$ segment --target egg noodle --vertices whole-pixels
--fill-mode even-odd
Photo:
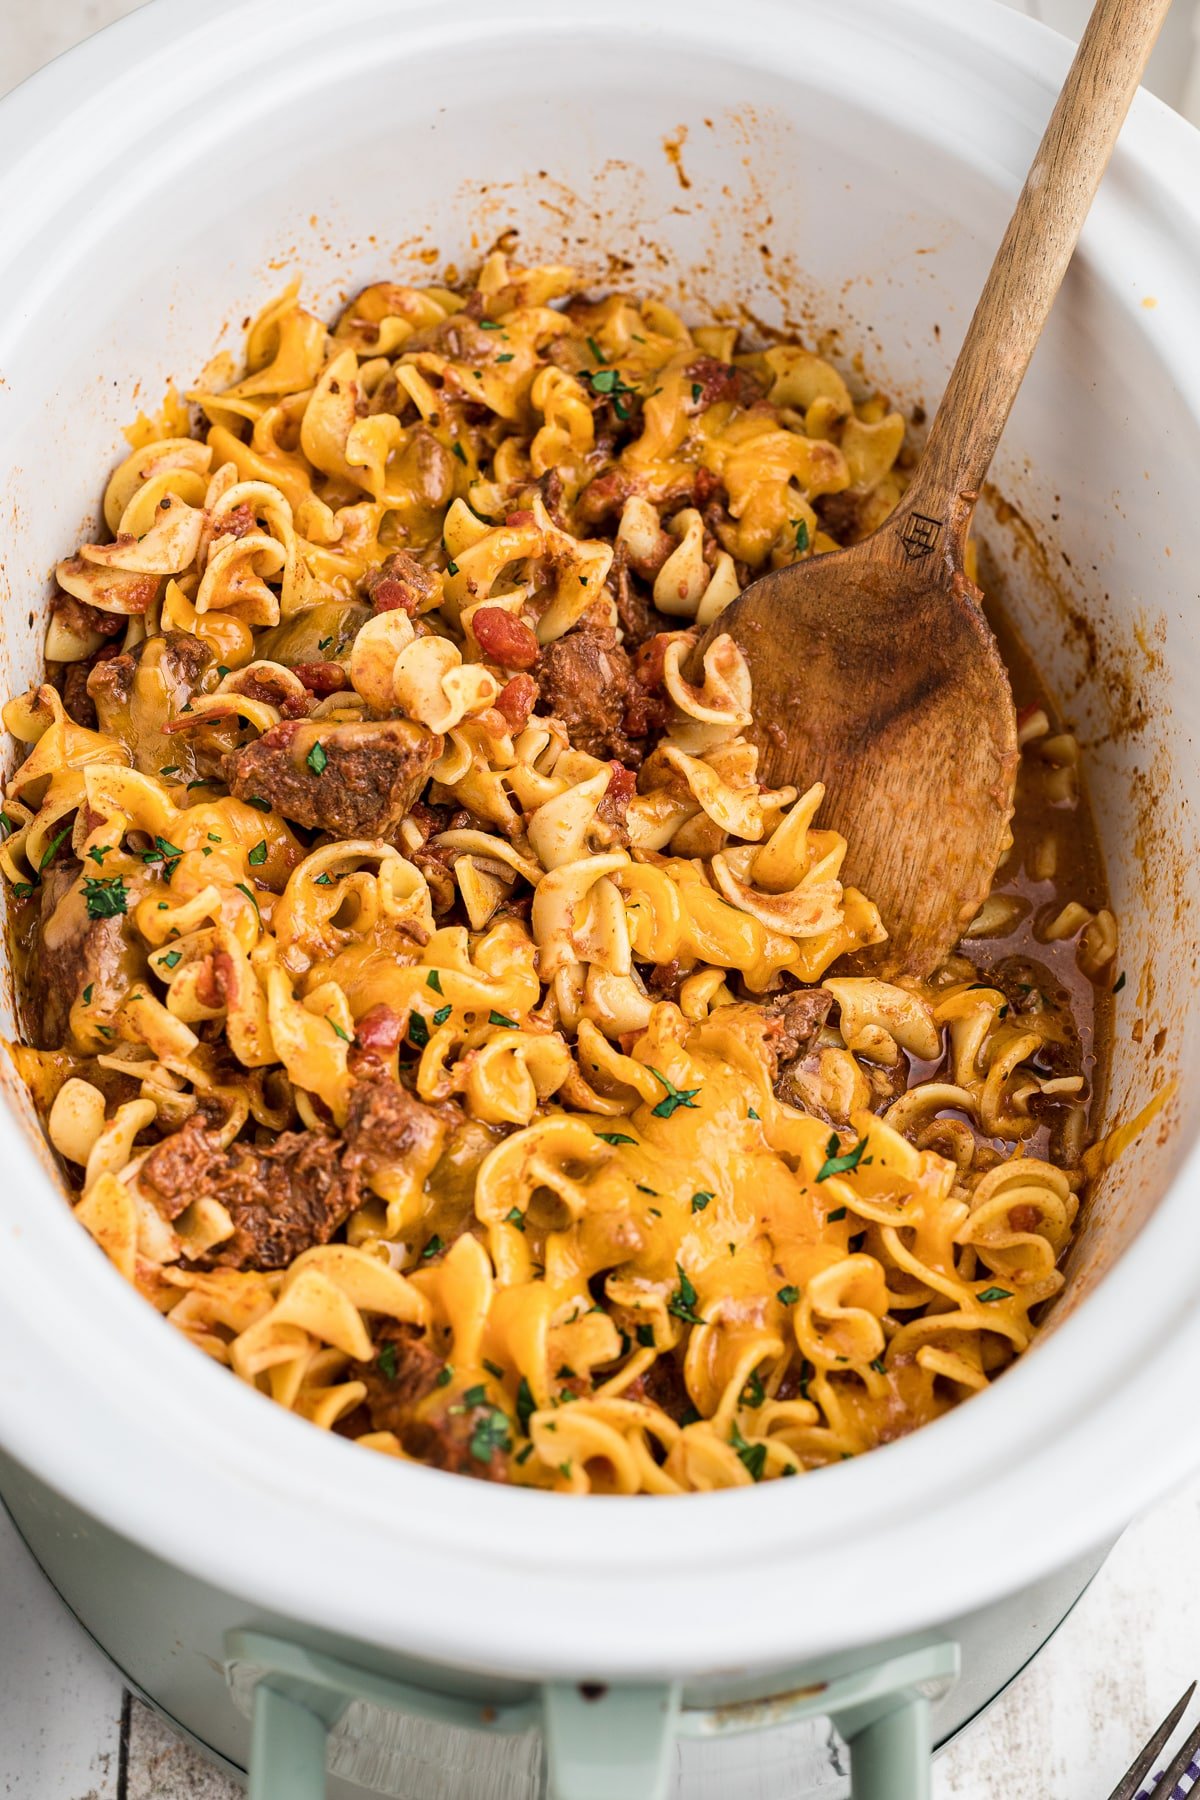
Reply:
[[[13,1050],[69,1176],[76,1216],[116,1266],[193,1344],[296,1415],[395,1457],[563,1492],[676,1493],[792,1476],[902,1435],[982,1387],[1031,1341],[1034,1309],[1056,1293],[1078,1203],[1088,1093],[1062,1000],[955,955],[926,985],[836,972],[840,957],[885,935],[871,900],[839,879],[847,843],[819,823],[822,791],[760,783],[747,668],[730,638],[717,636],[695,681],[684,672],[695,640],[753,575],[869,532],[896,504],[911,465],[903,418],[878,397],[855,400],[833,365],[794,343],[744,352],[731,325],[692,329],[654,299],[577,297],[569,268],[516,268],[492,253],[470,290],[368,286],[329,329],[289,290],[250,324],[244,368],[218,357],[192,392],[139,423],[104,496],[105,535],[59,564],[44,682],[3,709],[24,757],[7,783],[1,849],[31,1044]],[[1116,947],[1111,914],[1057,905],[1042,935],[1106,980]],[[1052,802],[1071,799],[1075,746],[1038,711],[1021,736]]]

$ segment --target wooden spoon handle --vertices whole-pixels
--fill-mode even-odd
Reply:
[[[1097,0],[984,287],[929,434],[922,461],[897,521],[911,556],[925,550],[911,538],[913,513],[923,518],[926,535],[941,536],[931,528],[947,524],[952,540],[964,537],[973,506],[1171,0]]]

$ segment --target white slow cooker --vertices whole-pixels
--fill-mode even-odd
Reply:
[[[279,1800],[333,1794],[456,1800],[651,1800],[666,1793],[792,1800],[844,1793],[846,1760],[826,1721],[854,1742],[854,1795],[909,1800],[928,1793],[928,1745],[960,1724],[1036,1648],[1121,1525],[1199,1460],[1200,1230],[1193,991],[1198,945],[1200,444],[1200,138],[1146,95],[1136,105],[1007,432],[980,521],[1016,619],[1083,742],[1122,936],[1110,1123],[1168,1094],[1153,1122],[1102,1176],[1052,1329],[994,1388],[912,1438],[799,1482],[679,1499],[566,1498],[497,1488],[370,1456],[275,1409],[178,1339],[122,1282],[70,1217],[21,1086],[6,1068],[0,1220],[0,1490],[45,1569],[136,1686],[234,1767],[247,1767],[254,1712],[254,1795]],[[32,79],[0,106],[0,429],[4,467],[2,687],[22,689],[38,672],[49,568],[89,527],[130,413],[193,375],[294,272],[318,311],[377,277],[421,280],[473,263],[503,233],[519,261],[572,260],[594,284],[648,286],[693,312],[796,327],[902,399],[932,409],[1069,59],[1066,42],[988,0],[611,0],[596,10],[562,0],[158,0]]]

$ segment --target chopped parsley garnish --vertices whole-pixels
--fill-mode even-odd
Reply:
[[[493,1009],[489,1013],[488,1022],[493,1025],[515,1029],[519,1028],[516,1021]]]
[[[505,1372],[499,1365],[484,1358],[481,1365],[497,1380],[503,1380]]]
[[[523,1233],[526,1229],[525,1216],[515,1204],[505,1216],[505,1221],[513,1225],[515,1229]]]
[[[479,320],[479,329],[487,331],[492,331],[501,330],[502,326],[500,322],[488,320]]]
[[[636,1140],[628,1135],[616,1132],[599,1132],[594,1132],[595,1136],[609,1144],[615,1146],[626,1144],[636,1146]]]
[[[507,1416],[500,1408],[491,1407],[477,1422],[469,1439],[470,1456],[483,1463],[489,1463],[496,1452],[506,1453],[512,1449],[512,1443]]]
[[[182,953],[175,949],[173,949],[160,956],[160,963],[169,969],[173,969],[178,966],[182,959]]]
[[[452,576],[456,576],[459,572],[459,567],[455,561],[451,560],[447,562],[446,572]]]
[[[981,1302],[990,1303],[1012,1297],[1012,1291],[998,1286],[992,1286],[979,1293],[977,1297]]]
[[[208,842],[218,844],[223,841],[219,833],[210,832],[206,834]]]
[[[555,1379],[566,1381],[576,1378],[576,1371],[571,1367],[565,1363],[560,1366],[556,1372]]]
[[[96,1028],[100,1034],[106,1038],[111,1038],[113,1035],[113,1028],[101,1025]]]
[[[534,1447],[532,1443],[528,1443],[515,1455],[514,1460],[516,1464],[521,1465],[528,1461],[533,1452]]]
[[[270,812],[271,808],[270,802],[262,796],[253,795],[247,797],[247,804],[263,812]]]
[[[826,1223],[837,1222],[845,1219],[847,1215],[847,1209],[844,1205],[827,1214],[826,1219]]]
[[[0,827],[2,827],[5,835],[9,834],[16,828],[12,819],[5,811],[0,811]]]
[[[777,1299],[786,1306],[794,1305],[800,1299],[800,1289],[792,1284],[788,1284],[777,1290]]]
[[[701,1190],[694,1193],[691,1199],[691,1212],[696,1213],[703,1212],[715,1196],[710,1192]]]
[[[748,1108],[748,1119],[752,1120],[756,1122],[760,1122],[760,1116],[754,1108]]]
[[[72,829],[69,822],[51,841],[39,860],[38,873],[44,872],[52,860],[57,850]]]
[[[127,914],[128,896],[122,876],[85,878],[82,889],[89,918],[100,919],[119,916]]]
[[[808,549],[810,540],[807,521],[803,519],[790,521],[795,527],[795,548],[798,553],[802,553]]]
[[[513,353],[501,353],[494,359],[498,363],[507,363],[513,361]]]
[[[178,775],[180,771],[179,765],[166,765],[160,771],[160,775]]]
[[[249,899],[254,907],[257,915],[259,910],[257,899],[249,886],[244,883],[239,882],[234,885],[241,892]]]
[[[801,1363],[799,1382],[799,1391],[802,1399],[808,1400],[809,1385],[816,1373],[814,1366],[805,1358]]]
[[[882,1357],[873,1359],[870,1364],[871,1369],[880,1374],[886,1374],[886,1369]]]
[[[397,1376],[397,1346],[393,1343],[387,1343],[380,1352],[377,1359],[380,1370],[388,1381],[394,1381]]]
[[[86,1006],[91,1004],[94,988],[94,983],[89,983],[83,991],[83,1002]]]
[[[667,1302],[668,1311],[685,1322],[696,1325],[705,1323],[703,1319],[695,1310],[698,1293],[681,1265],[677,1261],[676,1268],[680,1283]]]
[[[334,642],[334,637],[331,635],[318,641],[318,649],[323,652],[331,648]]]
[[[199,787],[221,785],[215,778],[197,778],[187,782],[187,791],[191,791]]]
[[[819,1183],[832,1176],[850,1172],[857,1168],[862,1161],[869,1140],[865,1135],[846,1154],[839,1154],[840,1144],[837,1134],[831,1134],[826,1147],[826,1158],[817,1173],[816,1179]]]
[[[523,1375],[518,1386],[516,1401],[516,1412],[520,1429],[527,1435],[531,1416],[537,1410],[535,1401],[527,1379]]]
[[[657,1069],[650,1067],[650,1071],[662,1084],[667,1090],[667,1096],[652,1109],[653,1116],[669,1119],[680,1106],[695,1109],[695,1096],[700,1091],[699,1087],[691,1090],[680,1090]]]
[[[444,1248],[443,1239],[435,1233],[428,1241],[421,1253],[422,1260],[429,1260],[441,1253]]]
[[[743,1389],[741,1397],[743,1404],[755,1408],[761,1407],[765,1399],[765,1389],[759,1372],[757,1368],[752,1371]]]
[[[636,1327],[635,1333],[639,1346],[653,1348],[655,1344],[654,1326],[647,1324],[641,1324]]]
[[[441,986],[439,970],[434,969],[427,974],[426,985],[433,991],[440,995],[443,991]]]
[[[1126,984],[1127,977],[1125,972],[1122,971],[1113,985],[1111,990],[1114,995],[1120,992]]]
[[[420,1013],[413,1011],[410,1015],[409,1021],[408,1034],[410,1041],[417,1047],[423,1049],[429,1043],[429,1032],[426,1020]]]
[[[445,1363],[435,1379],[435,1387],[439,1389],[449,1385],[453,1378],[454,1371],[453,1365]]]
[[[318,740],[310,749],[305,759],[308,768],[315,775],[320,776],[327,767],[328,758],[322,743]]]
[[[606,357],[598,345],[594,337],[588,336],[585,341],[596,363],[600,365],[604,365],[606,361]]]
[[[348,1043],[352,1041],[351,1034],[347,1033],[330,1015],[328,1022],[337,1036],[343,1041]]]
[[[635,1184],[637,1191],[643,1193],[647,1194],[653,1197],[659,1197],[658,1191],[644,1184]]]
[[[451,447],[452,452],[460,462],[465,465],[467,462],[466,454],[460,442],[456,440]]]
[[[761,1481],[765,1467],[767,1448],[765,1443],[750,1444],[742,1435],[735,1422],[732,1428],[730,1441],[743,1465],[756,1483]]]
[[[598,370],[585,372],[594,393],[611,398],[616,415],[622,422],[630,418],[630,409],[625,396],[636,395],[636,389],[625,383],[617,369],[605,367]]]
[[[332,878],[328,872],[323,872],[314,878],[314,885],[332,886]]]
[[[450,1016],[453,1009],[451,1005],[447,1004],[433,1012],[432,1021],[435,1027],[439,1027],[444,1024]]]
[[[183,850],[161,836],[155,836],[155,851],[145,853],[144,860],[151,861],[163,859],[168,862],[176,862],[184,854]]]
[[[265,840],[261,840],[249,850],[247,858],[248,863],[253,866],[259,866],[266,862],[267,854],[267,846]]]
[[[702,383],[694,382],[691,388],[692,399],[694,404],[699,401],[704,391]]]

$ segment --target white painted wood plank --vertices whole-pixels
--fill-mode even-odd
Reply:
[[[48,1586],[5,1513],[0,1508],[0,1790],[8,1800],[117,1800],[122,1687],[98,1650]]]

